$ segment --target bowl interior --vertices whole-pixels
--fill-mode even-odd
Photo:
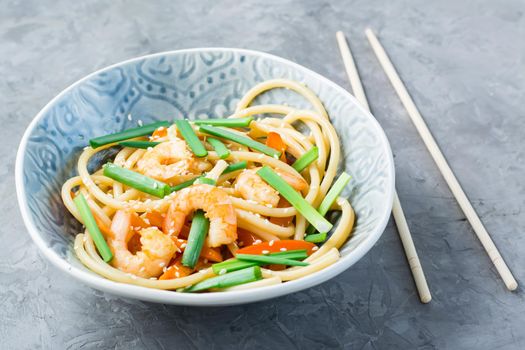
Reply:
[[[76,175],[76,159],[91,137],[102,135],[157,120],[170,120],[177,118],[203,119],[226,116],[233,112],[241,96],[256,83],[272,78],[286,78],[303,82],[317,94],[323,102],[340,137],[344,158],[340,168],[352,175],[352,181],[343,195],[348,197],[358,218],[351,238],[341,250],[343,257],[338,264],[345,264],[345,269],[356,261],[377,241],[385,226],[390,212],[394,178],[392,157],[385,135],[373,117],[362,109],[346,91],[322,77],[296,64],[277,57],[252,51],[229,49],[194,49],[157,54],[124,62],[92,74],[68,88],[47,105],[38,115],[28,129],[22,141],[17,162],[17,185],[21,209],[30,232],[47,256],[62,262],[61,267],[67,266],[67,270],[80,269],[102,280],[81,265],[72,252],[72,242],[80,227],[63,206],[60,196],[61,185],[67,178]],[[309,105],[302,97],[288,90],[280,89],[266,93],[258,98],[257,103],[271,103],[286,104],[308,109]]]

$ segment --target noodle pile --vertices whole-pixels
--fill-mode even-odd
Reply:
[[[261,141],[271,132],[279,133],[287,148],[286,152],[297,160],[315,145],[318,149],[318,158],[300,173],[285,162],[231,141],[223,141],[231,152],[225,160],[229,164],[246,160],[249,168],[267,165],[276,171],[280,171],[304,178],[308,185],[301,195],[316,209],[333,184],[341,155],[339,138],[319,98],[303,84],[289,80],[277,79],[260,83],[248,91],[240,101],[234,114],[227,118],[241,118],[249,116],[261,116],[251,122],[248,129],[230,129],[235,132]],[[123,184],[103,175],[102,168],[90,174],[88,167],[91,157],[116,145],[110,144],[97,148],[85,147],[78,160],[78,175],[67,180],[62,187],[63,202],[72,215],[82,223],[82,218],[73,200],[76,193],[83,193],[93,214],[106,226],[110,228],[113,217],[118,210],[130,210],[140,215],[153,211],[165,214],[176,195],[176,191],[160,199]],[[283,207],[273,207],[242,198],[232,185],[243,169],[218,176],[216,186],[228,193],[235,210],[238,228],[250,231],[263,241],[276,241],[284,239],[303,240],[309,223],[293,206]],[[263,280],[228,288],[223,290],[237,290],[264,286],[300,278],[318,271],[332,264],[339,259],[339,249],[349,237],[355,218],[352,207],[345,198],[338,197],[331,209],[341,211],[340,221],[327,240],[311,255],[305,260],[310,265],[279,270],[263,269]],[[173,290],[190,286],[215,275],[209,264],[187,276],[165,280],[154,278],[143,278],[120,270],[101,258],[90,235],[85,232],[77,235],[74,244],[74,251],[81,262],[92,271],[110,280],[158,289]],[[300,110],[284,105],[250,105],[257,96],[269,90],[278,88],[285,88],[295,91],[307,99],[312,106],[313,110]],[[138,163],[148,150],[123,147],[112,160],[114,164],[136,171]],[[179,137],[175,126],[170,126],[165,134],[153,140],[162,143]],[[282,217],[296,216],[289,226],[274,224],[268,219]],[[205,160],[215,167],[220,160],[216,152],[209,151]],[[205,145],[208,136],[195,128],[196,133]],[[178,182],[186,181],[195,175],[182,174]],[[234,243],[227,246],[232,255],[239,247]],[[308,133],[298,131],[298,125],[306,126]]]

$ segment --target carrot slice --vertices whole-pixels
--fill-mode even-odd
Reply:
[[[280,160],[286,163],[287,161],[285,153],[287,147],[283,140],[282,139],[279,133],[273,132],[269,132],[267,136],[266,143],[266,145],[281,152]]]
[[[179,259],[177,259],[174,263],[170,264],[170,265],[166,271],[159,277],[159,280],[166,280],[178,278],[183,277],[190,275],[193,271],[193,270],[183,265]]]
[[[205,242],[201,251],[200,257],[207,259],[214,262],[219,262],[223,261],[223,259],[219,248],[213,248],[208,246],[206,242]]]
[[[237,231],[238,239],[237,239],[239,247],[244,247],[253,245],[257,240],[262,241],[260,237],[251,232],[241,228],[238,228]]]
[[[153,140],[153,141],[159,138],[162,138],[167,136],[167,128],[165,127],[161,127],[157,129],[152,133],[151,140]]]
[[[200,254],[200,258],[206,259],[210,261],[217,262],[222,262],[223,260],[221,253],[219,248],[213,248],[208,246],[206,241],[203,246]],[[184,252],[187,244],[187,241],[183,239],[174,236],[170,236],[180,252]]]
[[[112,236],[114,235],[111,232],[110,227],[109,227],[106,225],[104,223],[97,214],[93,211],[92,212],[97,225],[101,231],[105,236],[105,237]]]
[[[130,212],[130,223],[133,229],[134,228],[147,228],[151,226],[152,225],[147,224],[145,220],[142,218],[135,212]]]
[[[142,216],[145,221],[149,222],[151,226],[155,226],[159,228],[163,228],[164,219],[164,215],[159,212],[155,211],[150,211],[152,212],[147,212]]]
[[[285,227],[288,227],[292,223],[294,216],[291,216],[287,217],[271,217],[270,220],[271,223]],[[290,207],[291,205],[285,198],[281,196],[277,206],[279,208],[283,208]]]
[[[162,227],[162,231],[167,235],[171,235],[178,236],[179,232],[175,232],[175,223],[171,214],[172,210],[168,210],[168,211],[163,221]]]
[[[306,249],[308,256],[312,254],[316,245],[312,243],[304,241],[298,240],[281,240],[277,241],[264,242],[259,244],[253,245],[239,249],[236,253],[239,254],[259,254],[273,253],[282,251],[299,250]]]

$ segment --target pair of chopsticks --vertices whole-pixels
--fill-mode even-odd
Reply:
[[[370,29],[366,29],[365,33],[376,56],[421,137],[465,215],[508,289],[512,291],[517,288],[517,283],[475,211],[451,169],[427,126],[377,37]],[[411,234],[398,197],[397,192],[395,192],[392,212],[419,295],[421,302],[428,303],[431,299],[430,291],[413,242]],[[339,31],[336,36],[346,70],[354,95],[364,108],[370,110],[350,49],[343,33]]]

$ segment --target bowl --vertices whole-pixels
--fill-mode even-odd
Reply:
[[[41,110],[27,128],[19,146],[16,162],[16,186],[19,205],[23,219],[30,235],[45,257],[60,269],[93,288],[120,296],[169,304],[200,305],[229,305],[253,302],[289,294],[321,283],[343,272],[363,257],[380,237],[390,216],[394,189],[394,168],[391,150],[383,130],[371,114],[364,110],[346,90],[311,70],[285,59],[265,53],[240,49],[218,48],[202,48],[159,53],[129,60],[94,72],[65,89]],[[61,186],[66,179],[76,174],[76,159],[90,138],[136,126],[139,118],[144,123],[156,120],[186,117],[192,119],[225,116],[232,112],[241,96],[256,83],[273,78],[287,78],[305,83],[323,102],[340,137],[344,156],[341,168],[353,176],[343,195],[348,197],[356,213],[357,220],[351,237],[341,249],[341,259],[334,264],[316,273],[297,280],[258,289],[217,293],[193,294],[151,289],[114,282],[101,277],[83,266],[73,253],[73,240],[80,227],[63,205],[60,196]],[[308,103],[301,97],[285,89],[269,91],[257,99],[261,103],[285,103],[303,108],[309,108]]]

